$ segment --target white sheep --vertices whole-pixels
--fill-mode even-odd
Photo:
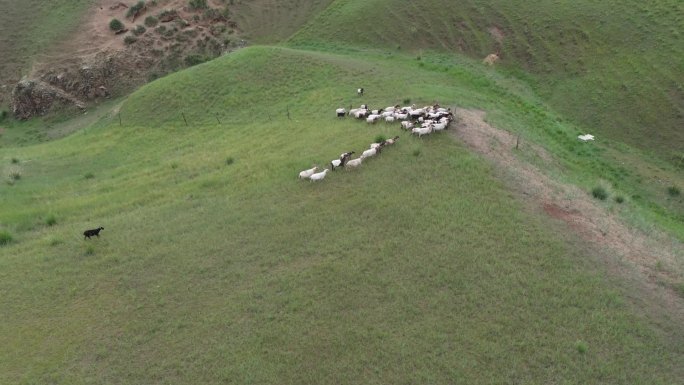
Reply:
[[[378,153],[379,149],[379,147],[375,148],[372,148],[364,151],[361,156],[362,158],[366,158],[374,156]]]
[[[417,127],[412,129],[412,134],[416,134],[420,139],[423,135],[427,135],[431,133],[432,132],[432,128],[431,126],[429,127]]]
[[[302,171],[299,174],[299,178],[302,179],[307,179],[311,177],[316,171],[317,168],[318,170],[318,166],[314,166],[313,168]]]
[[[337,117],[344,117],[346,114],[346,109],[344,108],[338,108],[337,110],[336,108],[336,113]]]
[[[353,113],[353,116],[358,119],[361,119],[367,116],[368,111],[364,109],[359,109]]]
[[[408,130],[413,128],[413,123],[409,121],[402,121],[401,124],[402,128]]]
[[[358,167],[361,165],[364,158],[362,155],[361,157],[348,161],[345,165],[345,169],[354,168]]]
[[[396,119],[392,116],[386,116],[385,118],[385,122],[390,123],[394,122],[395,120]]]
[[[407,120],[409,117],[408,113],[395,113],[394,116],[396,119],[401,120]]]
[[[337,168],[341,166],[344,166],[351,156],[351,155],[355,153],[354,151],[350,151],[352,152],[347,152],[340,155],[339,159],[335,159],[331,161],[331,170],[333,171]]]
[[[381,116],[377,114],[370,114],[366,119],[367,122],[372,124],[376,122]]]
[[[313,174],[309,177],[310,181],[319,181],[324,179],[326,175],[330,170],[326,168],[322,172]]]
[[[448,125],[448,122],[441,122],[439,123],[433,123],[432,125],[432,129],[435,131],[440,131],[446,129]]]
[[[388,139],[384,142],[388,145],[393,145],[399,138],[399,136],[394,136],[396,137]]]

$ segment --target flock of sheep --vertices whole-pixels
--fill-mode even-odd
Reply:
[[[367,123],[374,124],[382,119],[387,123],[400,122],[402,129],[411,130],[411,134],[420,137],[439,131],[447,129],[453,119],[453,115],[450,109],[440,107],[438,104],[417,109],[414,105],[407,107],[392,106],[382,109],[372,110],[365,104],[359,108],[347,110],[339,107],[335,112],[338,118],[351,116],[357,119],[365,119]],[[318,172],[318,166],[299,172],[299,179],[308,179],[313,182],[323,180],[329,171],[342,167],[349,169],[360,167],[364,159],[377,155],[387,146],[394,144],[400,138],[397,136],[393,138],[370,144],[370,148],[366,150],[357,158],[351,159],[354,151],[342,153],[339,158],[330,161],[330,167]],[[362,96],[362,88],[357,91]]]

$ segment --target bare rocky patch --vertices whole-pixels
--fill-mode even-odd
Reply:
[[[44,55],[39,58],[29,76],[17,83],[12,92],[11,105],[15,117],[22,119],[45,114],[55,107],[83,109],[101,99],[125,94],[145,83],[165,74],[206,61],[244,46],[245,42],[237,25],[231,18],[231,13],[225,0],[207,0],[206,7],[192,8],[188,0],[163,0],[142,2],[143,7],[137,7],[138,1],[125,2],[110,0],[100,0],[87,14],[80,26],[68,40],[56,47],[52,55]],[[120,20],[123,26],[113,31],[110,24],[113,19]]]
[[[513,188],[520,193],[531,206],[562,222],[564,228],[577,235],[602,257],[609,269],[629,282],[638,284],[644,301],[675,319],[684,319],[684,299],[675,288],[684,276],[681,259],[684,254],[684,244],[654,229],[646,233],[626,224],[618,215],[610,212],[587,193],[573,185],[557,181],[520,157],[515,151],[532,153],[552,165],[553,159],[544,149],[529,143],[521,144],[516,151],[516,136],[506,131],[495,128],[485,121],[485,112],[465,109],[456,109],[459,124],[453,134],[471,149],[483,155],[493,163],[496,169]]]

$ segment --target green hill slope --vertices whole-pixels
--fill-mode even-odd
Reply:
[[[557,111],[573,119],[592,132],[628,143],[670,159],[679,153],[684,142],[684,48],[681,34],[684,29],[684,5],[678,0],[662,0],[646,3],[635,1],[568,1],[538,2],[487,0],[468,0],[457,2],[438,0],[411,2],[396,0],[338,0],[291,38],[291,44],[302,47],[364,46],[417,51],[430,50],[461,52],[480,59],[493,52],[501,53],[503,67],[513,72],[533,85],[541,97],[548,101]]]
[[[443,105],[475,106],[491,111],[494,120],[511,127],[527,127],[529,137],[542,137],[550,124],[560,153],[577,129],[558,121],[518,84],[473,65],[437,65],[399,56],[359,54],[354,57],[256,46],[156,81],[130,97],[121,108],[121,126],[116,115],[60,141],[31,146],[0,149],[0,160],[22,176],[2,189],[2,228],[15,239],[0,249],[0,383],[178,383],[470,383],[677,383],[681,378],[681,335],[665,336],[654,324],[636,313],[603,268],[554,230],[554,225],[523,210],[521,203],[494,177],[492,169],[446,133],[421,139],[411,138],[396,127],[334,118],[336,106],[360,103],[353,92],[361,77],[371,92],[363,100],[373,105],[440,100]],[[378,135],[402,135],[398,143],[354,172],[335,172],[318,185],[298,180],[296,173],[314,163],[323,164],[343,151],[364,149]],[[83,241],[82,230],[100,225],[105,227],[99,239]]]

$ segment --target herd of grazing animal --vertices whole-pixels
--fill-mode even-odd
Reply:
[[[330,163],[330,168],[326,168],[319,172],[316,171],[320,168],[314,165],[311,169],[304,170],[299,173],[299,179],[308,179],[313,182],[323,180],[328,172],[342,167],[348,170],[358,168],[362,163],[364,159],[374,156],[380,153],[382,149],[397,142],[400,136],[396,136],[393,138],[370,144],[370,148],[364,151],[358,158],[352,159],[352,155],[355,154],[355,151],[351,151],[340,154],[339,158],[333,159]]]
[[[447,129],[449,125],[453,120],[453,114],[450,109],[441,107],[437,104],[416,109],[415,105],[403,107],[398,105],[374,110],[364,104],[357,108],[351,109],[347,111],[343,108],[336,109],[336,117],[341,118],[351,116],[357,119],[363,119],[370,124],[374,124],[382,119],[387,123],[400,122],[402,129],[411,130],[411,134],[419,137]]]
[[[438,104],[418,108],[414,105],[403,107],[397,105],[379,109],[370,109],[367,104],[362,104],[359,108],[355,108],[348,111],[344,108],[336,108],[335,113],[338,118],[344,118],[350,116],[360,120],[364,119],[369,124],[374,124],[382,119],[387,123],[399,122],[402,129],[411,131],[411,134],[421,138],[426,135],[447,129],[454,118],[451,108],[441,108]],[[386,146],[394,144],[400,137],[396,137],[371,144],[369,149],[363,151],[358,158],[352,159],[353,151],[342,153],[339,158],[330,161],[330,167],[318,172],[318,166],[299,172],[299,179],[308,179],[313,182],[323,180],[329,171],[333,171],[343,166],[346,170],[360,167],[364,159],[378,155]],[[356,90],[359,96],[363,96],[363,87]]]

